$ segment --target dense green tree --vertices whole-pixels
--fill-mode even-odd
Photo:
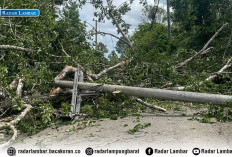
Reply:
[[[41,15],[37,18],[1,18],[1,22],[0,31],[3,32],[1,37],[0,44],[5,45],[13,45],[31,49],[32,53],[28,53],[11,50],[1,51],[6,54],[6,56],[1,64],[7,68],[9,72],[8,74],[11,79],[8,79],[8,83],[14,79],[13,76],[23,77],[25,80],[25,87],[33,86],[33,84],[42,83],[35,77],[43,77],[43,76],[36,73],[42,72],[38,67],[38,66],[44,70],[51,65],[45,63],[49,61],[49,57],[47,54],[52,52],[52,48],[50,42],[57,36],[53,31],[55,24],[51,10],[50,12],[49,1],[47,0],[42,3],[35,1],[11,1],[11,0],[4,3],[0,4],[1,6],[5,5],[5,7],[15,9],[13,8],[29,9],[36,8],[40,9]],[[34,86],[37,88],[46,88],[46,86]],[[49,76],[48,72],[44,78]],[[41,67],[38,65],[44,65]],[[47,79],[41,79],[44,81]],[[35,82],[32,81],[34,78]]]
[[[64,48],[64,49],[68,51],[72,56],[79,52],[79,54],[82,50],[83,49],[89,48],[89,46],[86,40],[86,34],[85,25],[80,21],[79,16],[78,4],[75,2],[69,1],[71,2],[66,3],[61,12],[60,18],[57,22],[56,25],[55,30],[57,33],[58,34],[56,39],[54,43],[53,42],[54,48],[55,51],[57,49],[55,48],[61,49],[61,43]]]
[[[181,32],[186,32],[184,33],[180,33],[185,36],[188,41],[193,41],[188,43],[191,47],[198,49],[202,47],[204,43],[206,43],[209,39],[223,24],[227,22],[231,25],[231,13],[232,1],[230,0],[172,0],[171,5],[174,11],[172,21],[173,19],[174,24],[179,26]],[[185,38],[182,35],[181,38]]]
[[[108,57],[112,65],[116,64],[120,61],[119,60],[118,56],[115,51],[112,51],[109,55]]]
[[[117,53],[119,53],[121,55],[125,54],[125,52],[129,49],[131,48],[129,46],[126,42],[125,44],[125,40],[122,36],[120,39],[122,40],[118,40],[116,44],[116,49]]]
[[[97,46],[97,50],[98,50],[104,53],[108,53],[108,50],[106,45],[101,42],[99,42]]]
[[[97,63],[107,63],[107,60],[102,52],[93,50],[91,48],[87,41],[85,26],[80,20],[79,17],[78,4],[74,2],[70,1],[66,3],[58,18],[55,16],[50,4],[51,0],[46,0],[41,3],[40,1],[18,0],[20,1],[8,0],[10,1],[0,2],[0,7],[4,8],[13,9],[17,8],[24,9],[40,9],[40,16],[35,18],[0,18],[0,31],[2,32],[0,36],[0,45],[11,45],[28,49],[31,51],[21,51],[6,49],[0,51],[1,58],[0,69],[0,86],[5,88],[8,92],[7,104],[14,106],[9,112],[17,113],[21,108],[22,102],[20,98],[16,95],[15,90],[9,89],[9,84],[17,77],[22,78],[24,86],[23,90],[27,92],[30,96],[27,103],[29,103],[33,105],[32,117],[37,120],[33,121],[27,119],[19,125],[23,129],[28,132],[32,132],[36,131],[36,128],[42,128],[48,125],[52,120],[54,108],[53,102],[48,100],[40,101],[40,95],[46,94],[54,87],[53,82],[54,77],[60,72],[65,65],[70,65],[77,66],[76,62],[84,65],[87,70],[90,71],[98,72],[103,69],[102,64],[98,64],[101,66],[96,66]],[[69,54],[72,58],[66,56],[65,52]]]

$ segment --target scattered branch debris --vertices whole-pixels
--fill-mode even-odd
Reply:
[[[62,51],[69,57],[71,57],[74,63],[82,70],[84,74],[86,74],[87,79],[92,82],[93,82],[93,79],[91,78],[98,79],[103,75],[107,73],[107,72],[112,70],[120,66],[122,66],[131,61],[127,60],[128,61],[121,61],[121,62],[115,65],[105,69],[98,74],[91,74],[87,73],[85,68],[75,61],[63,48],[62,46]],[[76,68],[70,66],[66,66],[62,71],[60,75],[61,77],[64,74],[71,72],[75,72],[74,71]]]
[[[199,82],[199,85],[202,85],[205,81],[209,81],[214,79],[215,78],[219,75],[224,73],[224,71],[232,66],[232,56],[223,67],[217,72],[207,78],[203,81]],[[170,89],[180,91],[184,90],[185,88],[189,88],[192,86],[180,86],[178,87],[172,87],[168,89]]]
[[[19,79],[17,88],[16,93],[20,98],[22,96],[22,92],[23,86],[22,79]]]
[[[146,102],[139,98],[134,98],[137,102],[150,108],[164,112],[167,112],[167,110],[161,107],[150,104]]]
[[[32,108],[32,106],[28,104],[23,104],[23,107],[25,107],[24,111],[20,113],[20,115],[18,116],[13,120],[9,122],[5,123],[5,122],[0,124],[0,130],[9,128],[10,129],[14,132],[14,133],[11,139],[7,142],[1,145],[0,144],[0,149],[2,149],[9,146],[10,145],[14,142],[17,136],[17,131],[15,127],[26,115]]]
[[[105,32],[99,32],[101,31],[97,32],[98,34],[105,35],[109,35],[117,39],[122,41],[132,48],[130,44],[126,41],[119,37],[113,34]]]
[[[232,66],[232,61],[231,63],[232,59],[232,56],[223,67],[215,74],[208,77],[205,81],[209,81],[213,79],[218,75],[222,74],[225,70]],[[202,82],[201,82],[200,85],[204,83]]]
[[[2,54],[0,60],[1,61],[5,56],[5,54]]]
[[[137,124],[134,128],[127,131],[127,133],[132,134],[134,134],[139,131],[146,128],[151,126],[151,123],[145,123],[143,124]]]
[[[0,149],[2,149],[9,146],[10,145],[14,142],[17,136],[17,129],[15,127],[26,115],[32,108],[32,106],[28,104],[24,103],[23,106],[24,110],[14,119],[11,117],[2,118],[0,122],[4,122],[0,124],[0,130],[9,128],[10,129],[13,131],[13,135],[11,139],[7,142],[1,145],[0,144]],[[16,92],[17,96],[21,97],[22,95],[23,87],[23,83],[21,78],[16,78],[11,84],[11,88],[13,89],[17,89]]]

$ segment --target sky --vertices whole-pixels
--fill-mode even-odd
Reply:
[[[131,25],[130,29],[129,30],[129,35],[133,35],[132,34],[137,26],[138,26],[138,24],[142,22],[144,18],[143,19],[142,11],[143,7],[140,3],[139,5],[139,0],[135,0],[131,8],[132,8],[123,18],[127,23]],[[93,6],[91,4],[87,3],[80,11],[80,19],[87,22],[87,30],[91,30],[93,27],[91,26],[95,26],[95,22],[93,21],[94,17],[96,19],[93,14],[94,10]],[[98,31],[100,31],[110,33],[118,36],[119,37],[122,35],[118,34],[117,33],[117,27],[112,25],[111,21],[106,19],[104,23],[98,23]],[[114,38],[110,36],[106,36],[98,35],[98,42],[101,42],[106,45],[110,53],[113,50],[115,50],[117,39]],[[113,3],[114,4],[117,6],[118,6],[127,0],[114,0]],[[160,5],[161,7],[165,8],[164,1],[166,0],[161,0]],[[154,4],[154,0],[148,0],[149,5],[150,4]]]

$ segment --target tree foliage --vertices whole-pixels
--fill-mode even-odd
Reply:
[[[207,42],[212,35],[213,35],[215,31],[225,23],[229,23],[231,28],[231,25],[231,12],[231,4],[232,2],[229,0],[206,0],[202,1],[194,0],[172,0],[171,5],[174,10],[173,17],[173,21],[176,25],[180,27],[181,31],[185,31],[185,36],[188,36],[187,39],[192,41],[190,46],[198,49],[203,46],[203,44]],[[230,31],[229,28],[228,31]]]
[[[8,97],[6,101],[10,109],[4,115],[17,112],[21,109],[21,104],[24,102],[32,104],[34,108],[32,113],[33,121],[27,119],[19,124],[22,129],[26,127],[25,131],[35,132],[38,128],[42,128],[48,125],[53,120],[54,113],[55,111],[52,102],[45,100],[41,102],[41,98],[48,97],[47,93],[53,88],[53,79],[65,65],[72,65],[76,66],[72,59],[72,58],[80,63],[85,65],[85,68],[89,71],[100,71],[102,68],[102,63],[107,63],[107,60],[102,52],[93,50],[87,41],[88,37],[85,28],[86,26],[79,20],[79,4],[71,1],[65,3],[58,19],[55,14],[54,16],[50,0],[46,0],[42,3],[39,1],[18,1],[8,0],[10,1],[0,2],[0,6],[3,8],[13,9],[17,8],[26,9],[31,9],[38,8],[40,11],[40,16],[37,18],[0,18],[0,31],[2,32],[0,38],[0,45],[12,45],[30,49],[32,52],[28,52],[13,50],[1,50],[1,54],[3,57],[0,64],[0,86],[5,88],[8,92]],[[23,89],[24,90],[23,97],[29,95],[29,99],[23,100],[17,97],[14,90],[10,89],[9,84],[16,78],[22,78],[24,86]],[[67,57],[64,51],[69,54],[73,58]],[[95,65],[99,63],[100,67]]]

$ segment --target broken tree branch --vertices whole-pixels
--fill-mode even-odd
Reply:
[[[33,107],[29,104],[23,104],[23,107],[25,107],[24,111],[22,112],[21,113],[19,116],[12,121],[11,120],[10,125],[15,125],[19,123],[26,115],[32,108]]]
[[[5,110],[0,116],[0,117],[4,116],[4,115],[9,109],[9,108]],[[1,122],[1,121],[0,120],[0,122]]]
[[[54,79],[55,83],[57,81],[62,80],[69,74],[74,73],[76,68],[71,66],[65,66],[65,67]],[[49,94],[50,97],[54,97],[59,95],[60,94],[65,92],[66,90],[62,88],[58,87],[56,88],[51,90]]]
[[[139,98],[134,98],[137,102],[141,104],[146,106],[147,107],[157,110],[164,112],[167,112],[167,110],[158,106],[153,105],[146,102]]]
[[[1,149],[5,148],[9,146],[16,140],[17,136],[18,133],[16,127],[15,129],[14,125],[10,125],[9,128],[13,131],[13,135],[10,140],[5,143],[1,145],[0,144],[0,149]]]
[[[212,48],[213,50],[213,47],[210,47],[208,48],[201,53],[201,55],[209,53]]]
[[[117,39],[122,41],[132,48],[130,44],[131,43],[129,43],[121,38],[113,34],[104,32],[97,32],[98,34],[105,35],[109,35]]]
[[[176,67],[175,68],[175,69],[180,68],[186,65],[196,57],[201,54],[210,49],[207,49],[207,48],[210,44],[215,38],[228,24],[228,23],[224,24],[210,39],[204,46],[203,48],[194,55],[191,57],[187,59],[183,62],[182,62]]]
[[[119,24],[112,11],[113,11],[112,6],[112,2],[109,0],[107,0],[108,10],[109,8],[109,14],[115,24],[118,29],[118,30],[121,34],[126,40],[130,47],[132,47],[132,43],[122,29]]]
[[[65,68],[56,76],[54,80],[56,81],[57,80],[61,80],[65,78],[68,74],[73,73],[74,73],[76,68],[71,66],[65,66]]]
[[[69,57],[71,57],[74,63],[77,64],[78,67],[82,70],[84,74],[86,74],[88,80],[92,82],[93,82],[92,78],[97,79],[98,79],[103,75],[112,70],[120,66],[124,65],[129,62],[130,62],[130,60],[124,61],[122,61],[115,65],[105,69],[98,74],[90,74],[86,72],[85,68],[84,68],[78,63],[64,50],[62,45],[61,44],[62,48],[62,51]],[[75,72],[74,71],[76,68],[70,66],[66,66],[68,67],[65,67],[59,75],[58,74],[59,79],[63,79],[63,77],[65,77],[67,73],[71,72]],[[58,77],[54,78],[57,79],[57,78]],[[63,75],[65,76],[62,76]]]
[[[122,61],[115,65],[105,69],[98,74],[91,74],[91,76],[92,76],[96,79],[98,79],[103,75],[112,70],[120,66],[124,65],[129,62],[131,61],[129,60],[125,61]]]
[[[231,64],[232,60],[232,56],[223,67],[217,72],[207,78],[203,81],[202,81],[198,84],[201,85],[206,81],[209,81],[214,79],[215,78],[219,75],[223,73],[224,73],[224,71],[232,66],[232,62]],[[181,86],[179,87],[172,87],[168,89],[170,89],[180,91],[185,90],[183,89],[188,88],[192,86]]]
[[[92,80],[91,76],[92,78],[91,74],[88,74],[85,69],[84,67],[83,67],[73,59],[74,58],[70,56],[64,49],[62,44],[60,44],[62,49],[62,51],[67,57],[71,58],[74,63],[81,69],[86,76],[89,81],[92,82],[93,82],[93,78]]]
[[[5,89],[0,86],[0,100],[4,99],[6,97],[6,93]]]
[[[16,92],[17,96],[21,97],[22,96],[22,92],[23,86],[22,79],[19,79],[18,84],[18,86]]]
[[[208,77],[205,81],[209,81],[213,79],[218,75],[222,74],[225,70],[232,66],[231,60],[232,62],[232,56],[223,67],[215,74]],[[202,82],[199,84],[201,85],[204,83]]]
[[[23,104],[23,106],[25,109],[13,120],[9,122],[5,122],[2,124],[0,124],[0,130],[9,128],[10,129],[13,131],[13,135],[11,139],[7,142],[1,145],[0,144],[0,149],[2,149],[9,146],[10,145],[14,142],[17,136],[17,131],[15,127],[26,115],[32,108],[32,106],[28,104]],[[16,93],[20,98],[22,95],[22,90],[23,86],[22,79],[18,78],[20,79],[18,79],[13,80],[16,82],[14,84],[16,85],[17,83],[17,88]],[[18,80],[18,81],[15,81],[16,80]]]
[[[2,60],[5,56],[5,54],[2,54],[0,60]]]
[[[14,133],[11,139],[7,142],[1,145],[0,144],[0,149],[2,149],[9,146],[10,145],[14,142],[17,136],[17,131],[15,127],[15,125],[17,125],[26,115],[32,108],[32,106],[28,104],[24,104],[23,107],[25,107],[24,111],[20,113],[20,115],[18,116],[13,120],[11,122],[0,124],[0,130],[8,128],[12,129]]]
[[[32,52],[32,50],[25,48],[16,46],[8,45],[0,45],[0,49],[7,50],[14,50],[26,52]]]
[[[71,57],[73,62],[82,70],[84,74],[86,74],[88,81],[89,79],[92,83],[93,82],[92,78],[98,79],[103,75],[107,73],[107,72],[125,64],[131,61],[131,60],[122,61],[119,63],[111,67],[105,69],[98,74],[91,74],[87,73],[85,69],[70,56],[64,49],[62,45],[61,45],[63,53],[65,53],[66,56]],[[134,50],[132,46],[132,43],[128,37],[122,29],[118,22],[113,13],[112,2],[109,0],[107,0],[107,3],[109,11],[110,16],[118,29],[121,34],[124,38],[126,40],[121,39],[118,37],[114,35],[109,33],[100,32],[98,33],[110,35],[118,39],[123,41],[130,46],[132,50]]]

